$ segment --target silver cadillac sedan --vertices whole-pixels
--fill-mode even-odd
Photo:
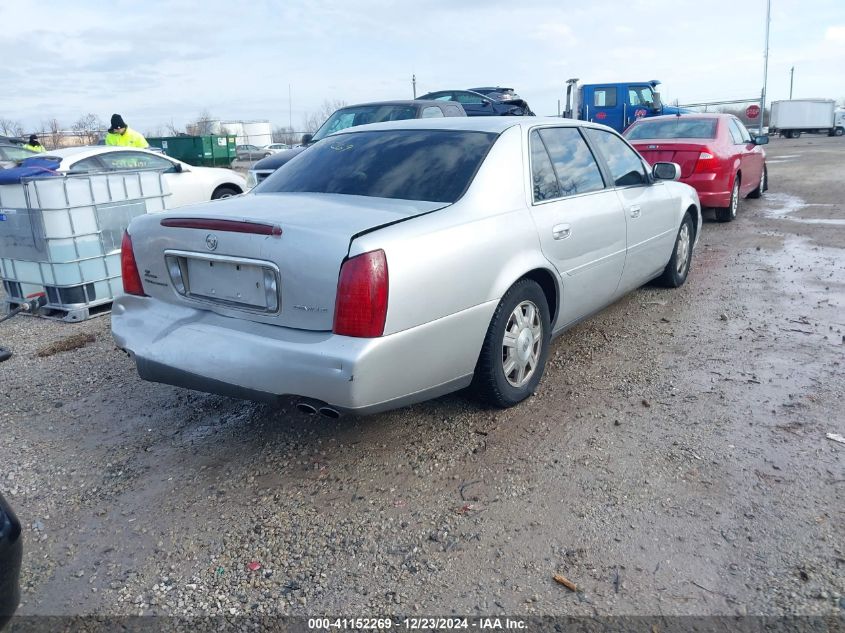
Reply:
[[[533,393],[541,379],[553,337],[650,280],[672,288],[684,284],[701,228],[700,204],[695,190],[676,181],[681,169],[674,163],[647,164],[617,133],[601,125],[556,118],[483,117],[400,121],[358,127],[326,138],[296,157],[247,195],[134,219],[124,237],[122,252],[124,295],[115,301],[111,324],[116,343],[134,359],[142,379],[259,401],[294,395],[301,410],[331,416],[380,412],[471,386],[487,404],[512,407]]]

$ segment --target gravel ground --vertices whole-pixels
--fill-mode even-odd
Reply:
[[[841,615],[845,611],[844,447],[824,437],[829,432],[845,433],[843,363],[845,344],[845,187],[840,174],[845,148],[842,138],[808,137],[792,141],[773,139],[768,151],[771,190],[763,199],[743,201],[737,222],[720,225],[708,217],[687,284],[679,290],[642,288],[556,340],[537,396],[514,409],[493,412],[461,393],[378,416],[335,420],[301,415],[289,404],[275,408],[143,382],[110,337],[108,315],[75,325],[23,317],[0,324],[0,342],[16,354],[0,366],[0,486],[26,526],[22,614],[314,615],[463,614],[671,615],[762,614]],[[81,348],[55,352],[62,340],[80,333]],[[578,583],[575,593],[552,580],[554,573]]]

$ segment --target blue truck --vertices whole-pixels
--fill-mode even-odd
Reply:
[[[578,79],[567,79],[566,104],[563,117],[592,121],[606,125],[620,132],[627,128],[635,119],[670,114],[684,114],[692,111],[682,108],[663,105],[659,93],[656,89],[660,82],[656,80],[637,82],[628,82],[578,85]]]

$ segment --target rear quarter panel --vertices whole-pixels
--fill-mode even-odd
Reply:
[[[553,269],[541,253],[537,234],[525,203],[524,161],[521,125],[505,131],[496,142],[464,197],[450,207],[361,236],[352,245],[350,256],[381,248],[386,252],[390,284],[389,303],[385,334],[390,334],[443,318],[488,303],[490,316],[501,297],[513,283],[527,272],[537,268]],[[478,349],[486,330],[486,325],[478,333]]]

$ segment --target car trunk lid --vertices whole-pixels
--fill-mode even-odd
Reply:
[[[242,196],[224,201],[179,209],[165,214],[141,216],[129,227],[145,292],[156,299],[214,311],[229,316],[307,330],[331,330],[339,271],[355,236],[446,206],[442,203],[423,202],[328,194],[286,193],[269,193]]]
[[[681,178],[686,178],[692,175],[701,152],[707,152],[707,145],[701,142],[683,141],[678,142],[658,139],[638,141],[631,144],[652,166],[657,162],[673,162],[679,164],[681,168]]]

